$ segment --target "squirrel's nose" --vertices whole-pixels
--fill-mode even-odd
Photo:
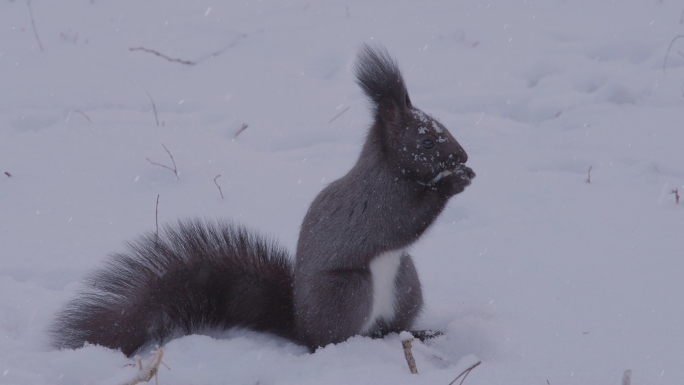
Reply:
[[[467,154],[463,148],[461,148],[456,152],[455,156],[457,163],[466,163],[468,159],[468,155]]]

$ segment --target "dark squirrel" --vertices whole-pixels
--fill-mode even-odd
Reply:
[[[112,255],[103,267],[86,278],[84,289],[59,312],[50,330],[53,346],[61,348],[80,348],[85,342],[120,350],[129,356],[149,344],[161,344],[173,338],[206,330],[240,327],[277,334],[313,349],[332,343],[339,343],[355,335],[379,336],[410,329],[423,306],[421,287],[411,256],[406,251],[435,220],[451,197],[463,191],[476,175],[465,163],[468,157],[462,147],[443,125],[412,105],[397,63],[383,47],[364,45],[360,50],[354,69],[358,83],[372,103],[375,120],[369,131],[357,163],[346,175],[327,186],[313,201],[302,223],[294,265],[288,252],[276,243],[238,225],[220,221],[187,220],[161,228],[158,236],[150,232],[129,245],[125,252]]]

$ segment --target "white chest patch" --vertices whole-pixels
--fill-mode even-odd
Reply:
[[[404,253],[403,249],[401,250],[390,251],[377,256],[370,264],[370,269],[373,288],[373,298],[372,311],[362,329],[361,334],[366,334],[371,331],[378,319],[384,319],[391,322],[395,315],[395,304],[396,298],[395,281],[400,264],[401,258]]]

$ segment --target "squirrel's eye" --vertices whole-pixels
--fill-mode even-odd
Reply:
[[[423,142],[423,147],[426,149],[431,149],[434,145],[434,144],[433,140],[429,139],[425,139]]]

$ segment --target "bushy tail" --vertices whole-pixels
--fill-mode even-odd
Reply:
[[[224,222],[207,222],[192,220],[164,227],[158,235],[150,232],[128,246],[126,252],[112,255],[105,266],[86,279],[86,287],[59,313],[51,330],[54,347],[79,348],[86,342],[120,350],[129,356],[148,344],[161,344],[174,337],[213,328],[223,329],[240,326],[259,331],[266,331],[288,338],[294,338],[293,280],[292,265],[287,251],[273,242],[265,240],[242,227]]]

